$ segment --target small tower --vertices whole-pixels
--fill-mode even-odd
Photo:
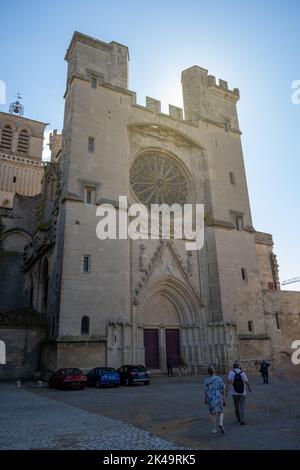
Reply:
[[[21,96],[19,92],[16,97],[17,98],[16,101],[12,102],[9,107],[9,114],[20,116],[23,116],[24,112],[24,107],[21,102],[22,97]]]

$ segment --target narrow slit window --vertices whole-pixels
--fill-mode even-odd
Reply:
[[[279,317],[278,313],[275,313],[275,317],[276,325],[277,329],[280,330],[280,324]]]
[[[95,141],[94,137],[91,137],[91,135],[88,139],[88,151],[92,153],[94,152],[95,146]]]
[[[92,200],[92,192],[89,190],[87,190],[86,195],[86,200],[87,204],[91,204]]]
[[[244,267],[242,267],[241,270],[241,276],[244,281],[247,281],[248,280],[247,269]]]
[[[236,181],[235,180],[235,174],[232,172],[230,172],[229,175],[230,183],[233,185],[235,185]]]
[[[242,231],[243,229],[243,217],[241,216],[235,216],[235,227],[237,231]]]
[[[250,332],[254,332],[254,330],[253,321],[248,321],[248,331]]]
[[[93,76],[91,79],[91,87],[94,89],[98,88],[97,87],[98,82],[97,78]]]
[[[90,318],[87,316],[83,316],[81,320],[81,334],[84,335],[89,335],[90,331]]]
[[[90,271],[90,255],[84,255],[83,258],[83,272],[85,273],[89,273]]]
[[[87,187],[85,190],[85,200],[86,204],[90,204],[90,205],[95,203],[95,190],[96,189]]]
[[[231,129],[231,124],[230,119],[225,119],[224,126],[226,132],[229,132]]]

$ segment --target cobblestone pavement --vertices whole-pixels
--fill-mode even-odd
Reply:
[[[0,449],[10,450],[33,449],[86,449],[109,450],[176,450],[177,446],[148,432],[126,423],[94,414],[74,407],[64,403],[49,399],[30,392],[22,387],[18,388],[14,385],[0,384]],[[84,391],[78,393],[83,396]]]
[[[63,402],[91,413],[116,419],[133,425],[186,448],[217,449],[300,449],[300,380],[270,375],[270,385],[263,385],[259,374],[248,374],[254,392],[247,397],[246,410],[247,425],[242,427],[235,421],[231,396],[226,400],[225,417],[225,435],[212,435],[210,422],[207,409],[203,401],[202,385],[204,376],[190,377],[173,377],[153,378],[152,382],[149,387],[141,386],[97,389],[88,387],[85,391],[62,391],[46,388],[40,389],[32,388],[32,392],[44,397]]]

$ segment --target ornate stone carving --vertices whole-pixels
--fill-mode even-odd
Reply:
[[[141,244],[139,248],[140,249],[139,260],[139,268],[140,272],[144,272],[146,271],[145,264],[145,259],[146,261],[145,254],[145,245]]]
[[[198,296],[197,291],[197,287],[192,280],[191,274],[185,266],[183,260],[175,248],[173,243],[169,241],[160,240],[158,245],[155,250],[150,262],[147,268],[143,273],[143,275],[137,285],[134,289],[133,296],[133,303],[136,307],[139,304],[140,298],[144,287],[147,283],[150,278],[154,268],[162,257],[162,253],[164,248],[168,246],[173,253],[174,261],[176,260],[180,267],[180,269],[187,282],[187,283],[194,293]],[[176,276],[176,271],[175,266],[168,265],[167,269],[171,275]]]

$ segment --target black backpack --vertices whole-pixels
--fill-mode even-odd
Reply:
[[[234,371],[235,375],[233,382],[233,387],[235,392],[239,394],[243,394],[244,392],[244,382],[242,376],[241,377],[242,371],[241,371],[238,373]]]

